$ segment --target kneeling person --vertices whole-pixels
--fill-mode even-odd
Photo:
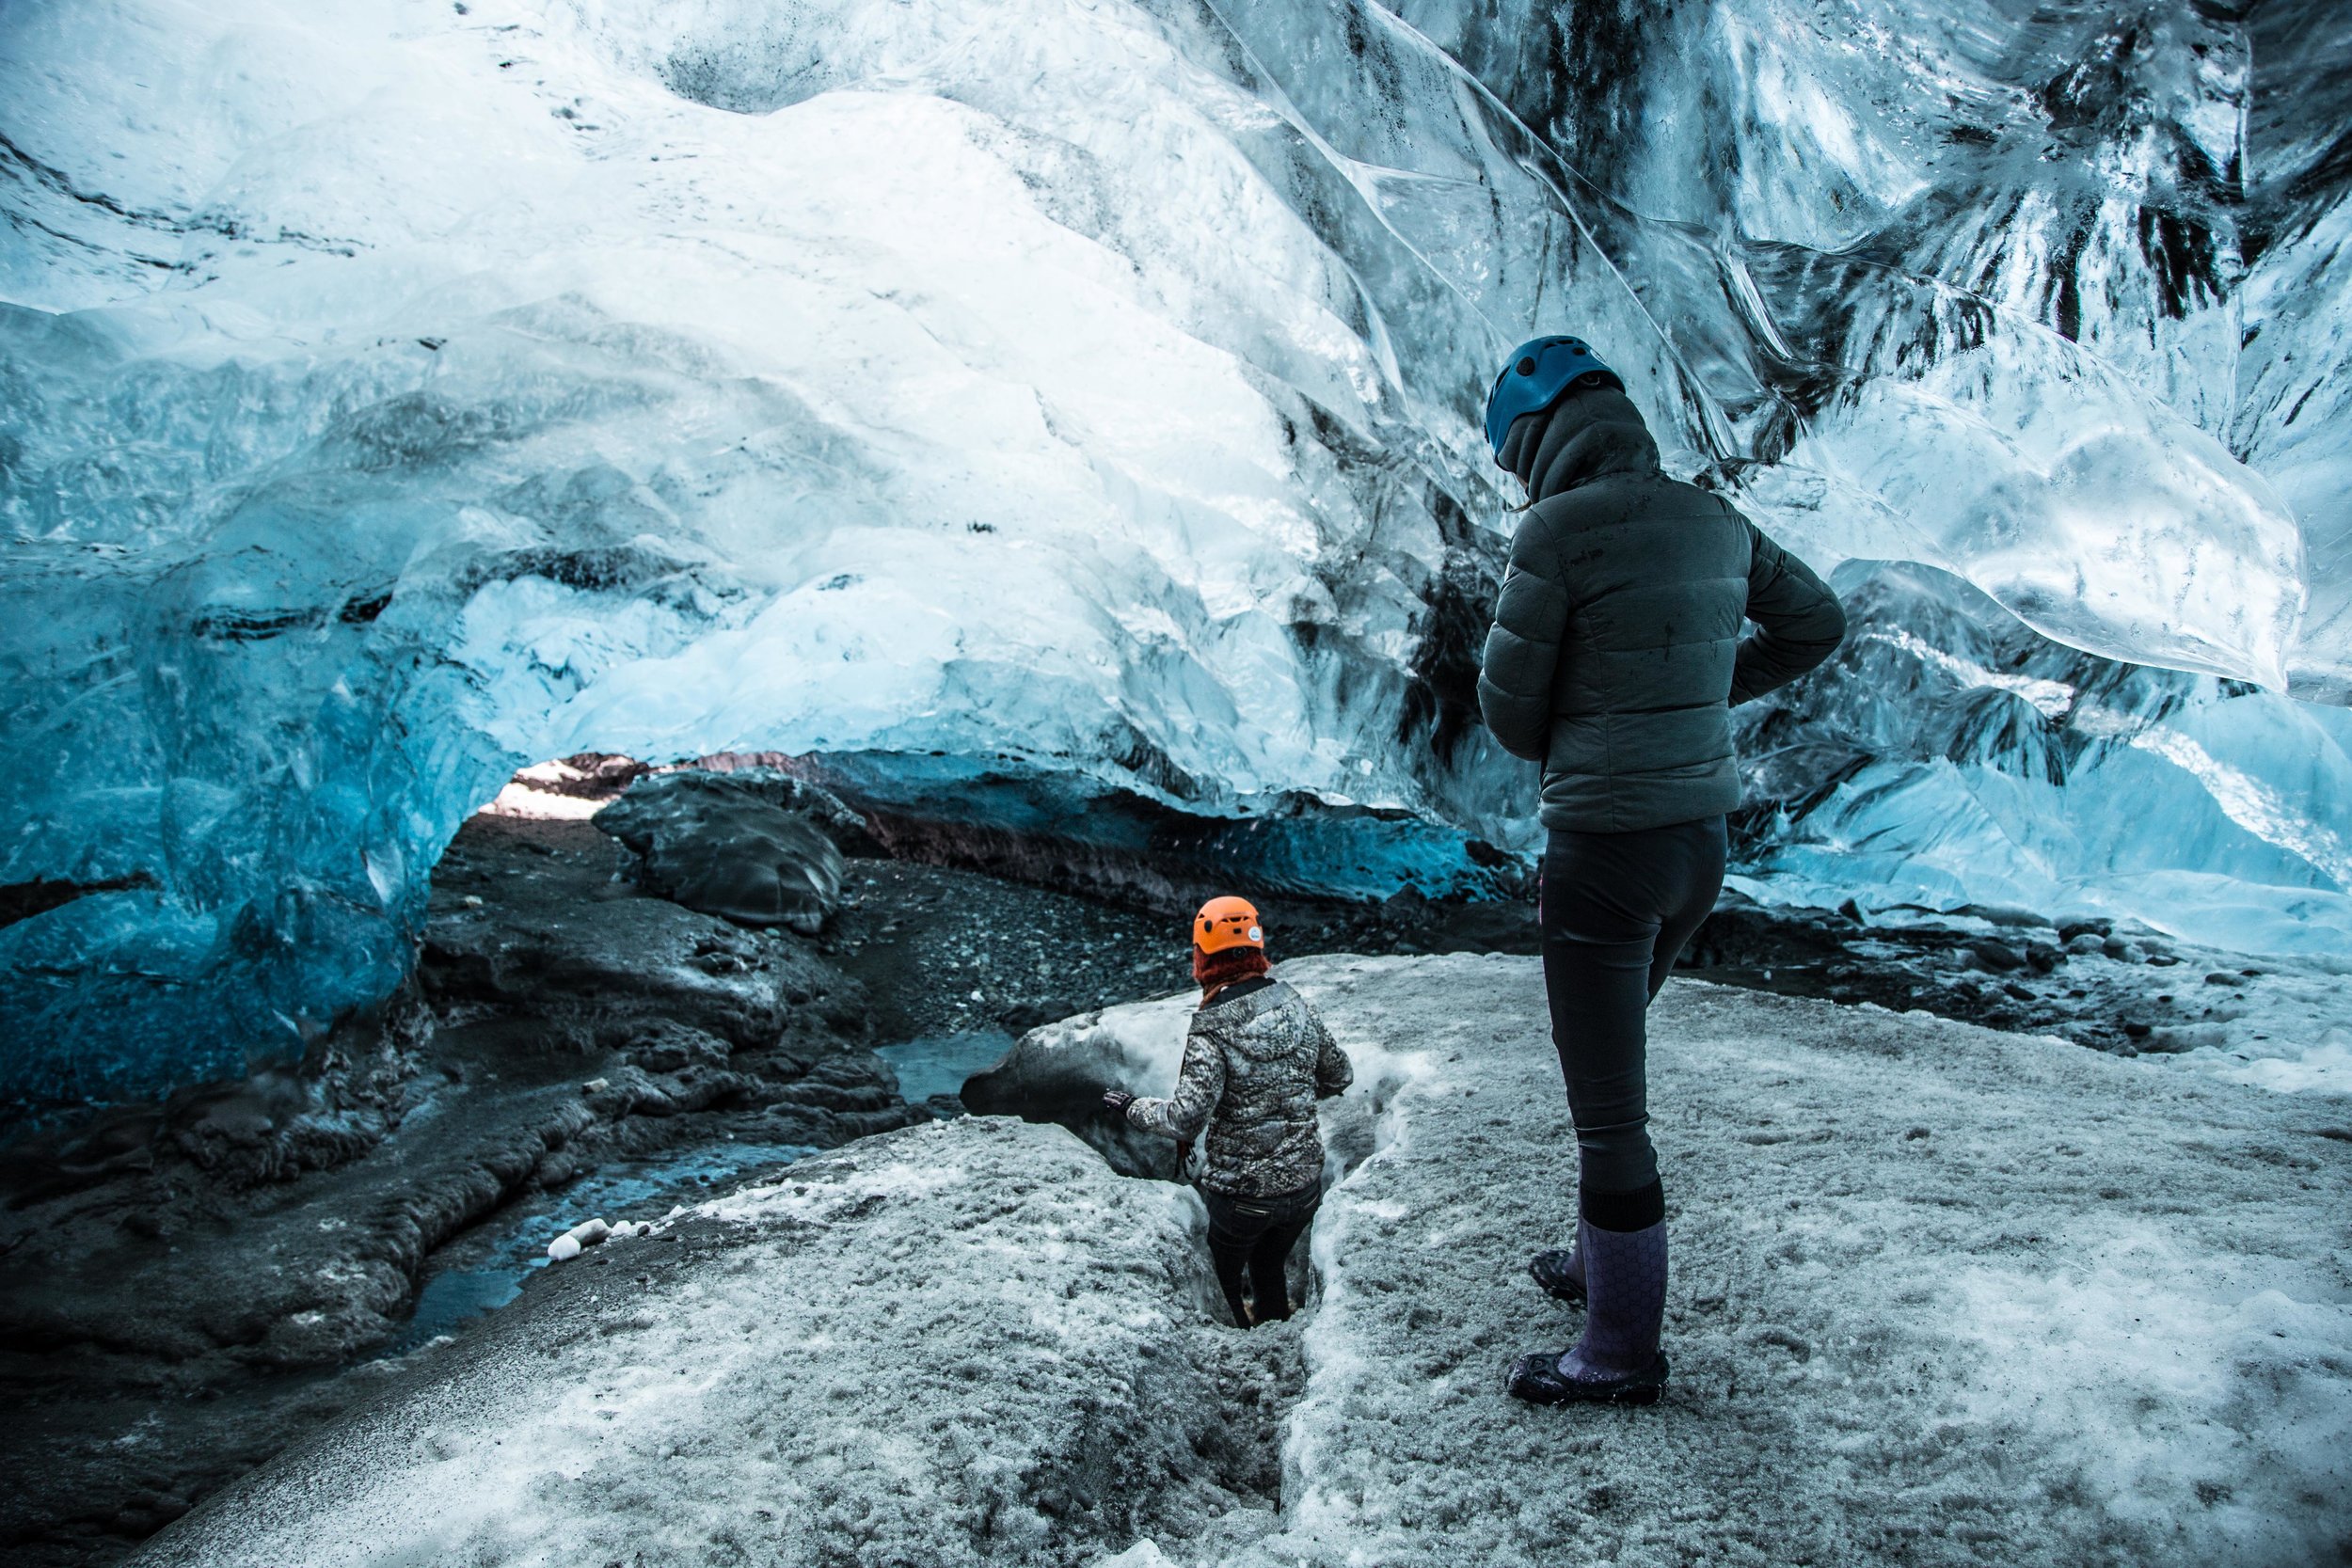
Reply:
[[[1211,1220],[1208,1238],[1214,1266],[1237,1324],[1244,1327],[1290,1316],[1285,1273],[1286,1259],[1319,1206],[1324,1161],[1315,1101],[1343,1092],[1352,1081],[1352,1066],[1314,1011],[1297,991],[1270,974],[1259,914],[1242,898],[1221,897],[1205,904],[1193,922],[1193,969],[1204,993],[1193,1019],[1175,1092],[1167,1099],[1137,1098],[1119,1088],[1105,1091],[1104,1104],[1136,1128],[1187,1143],[1205,1132],[1204,1161],[1197,1180]],[[1252,1300],[1244,1301],[1245,1275]]]

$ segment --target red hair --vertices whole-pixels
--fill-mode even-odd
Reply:
[[[1206,990],[1268,973],[1270,965],[1263,949],[1253,946],[1234,946],[1209,953],[1195,945],[1192,956],[1193,975]]]

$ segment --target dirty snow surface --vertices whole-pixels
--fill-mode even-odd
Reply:
[[[1288,966],[1359,1062],[1358,1086],[1328,1109],[1337,1178],[1312,1238],[1316,1302],[1299,1321],[1248,1336],[1216,1323],[1190,1193],[1120,1176],[1061,1128],[981,1117],[873,1137],[559,1267],[472,1339],[421,1354],[377,1403],[165,1531],[142,1563],[1381,1564],[1616,1562],[2303,1563],[2344,1560],[2352,1513],[2352,1107],[2337,1097],[2283,1097],[2035,1037],[1676,980],[1656,1011],[1651,1081],[1676,1253],[1665,1342],[1676,1372],[1652,1411],[1531,1410],[1500,1393],[1510,1355],[1573,1338],[1576,1313],[1541,1296],[1521,1271],[1529,1250],[1565,1239],[1573,1208],[1572,1144],[1532,959],[1318,959]],[[1124,1074],[1154,1053],[1116,1040],[1182,1025],[1166,1002],[1109,1012],[1090,1025]]]

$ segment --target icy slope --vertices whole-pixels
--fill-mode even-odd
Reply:
[[[1279,1376],[1279,1353],[1211,1329],[1197,1204],[1174,1186],[1120,1180],[1066,1132],[993,1119],[941,1124],[870,1140],[793,1165],[787,1180],[718,1200],[653,1237],[613,1241],[558,1269],[456,1349],[424,1353],[422,1368],[369,1412],[268,1466],[191,1527],[167,1532],[135,1561],[196,1563],[587,1563],[696,1560],[711,1550],[767,1562],[1086,1562],[1143,1532],[1194,1533],[1264,1498],[1279,1475],[1270,1432],[1229,1424],[1219,1385]]]
[[[1390,856],[1308,834],[1270,858],[1349,891],[1487,886],[1466,835],[1526,850],[1533,784],[1476,730],[1467,679],[1505,539],[1473,418],[1497,353],[1534,326],[1576,324],[1623,365],[1678,472],[1705,470],[1814,557],[1931,562],[2070,645],[2271,688],[2345,693],[2343,447],[2343,167],[2310,124],[2336,113],[2347,24],[2326,5],[2267,6],[2247,24],[2099,6],[2000,9],[1963,28],[1924,4],[1579,8],[1173,4],[335,0],[206,8],[168,0],[86,0],[0,16],[0,479],[5,882],[98,890],[0,929],[0,1029],[82,1042],[64,1075],[0,1069],[0,1096],[54,1102],[231,1071],[385,994],[405,966],[422,879],[457,821],[519,764],[572,752],[829,752],[901,768],[945,810],[1005,810],[959,782],[981,766],[1033,783],[1070,820],[1100,791],[1290,829],[1300,802],[1401,809],[1444,829]],[[2157,868],[2249,942],[2336,941],[2301,868],[2278,882],[2204,863],[2197,834]],[[2240,748],[2285,813],[2256,837],[2288,848],[2345,828],[2300,797],[2310,727],[2268,697]],[[1872,852],[1930,854],[1933,816],[1888,819]],[[2169,779],[2201,814],[2225,788]]]
[[[2352,1152],[2331,1110],[2057,1044],[1677,982],[1660,1006],[1655,1080],[1677,1262],[1666,1336],[1677,1376],[1663,1406],[1638,1414],[1530,1410],[1501,1393],[1510,1354],[1570,1337],[1575,1319],[1524,1278],[1525,1253],[1559,1236],[1573,1202],[1565,1117],[1530,960],[1335,958],[1290,965],[1359,1064],[1359,1086],[1327,1109],[1351,1171],[1328,1196],[1312,1242],[1319,1299],[1304,1323],[1244,1335],[1212,1316],[1194,1197],[1175,1186],[1120,1179],[1061,1131],[980,1117],[868,1140],[552,1271],[466,1343],[430,1354],[379,1404],[168,1528],[136,1561],[161,1564],[410,1561],[583,1564],[729,1551],[780,1563],[1556,1563],[1564,1543],[1619,1564],[1918,1559],[1947,1563],[2302,1563],[2338,1550],[2352,1489],[2352,1319],[2332,1226],[2352,1183]],[[1107,1052],[1147,1053],[1180,1020],[1156,1003],[1091,1024]]]
[[[2299,1105],[2182,1072],[1963,1025],[1675,981],[1652,1016],[1651,1097],[1675,1250],[1665,1340],[1676,1375],[1661,1419],[1520,1413],[1497,1389],[1510,1354],[1571,1339],[1577,1320],[1525,1279],[1527,1252],[1565,1235],[1573,1210],[1572,1138],[1533,961],[1499,958],[1337,961],[1311,987],[1350,1044],[1365,1035],[1418,1052],[1425,1068],[1393,1101],[1389,1145],[1327,1202],[1313,1243],[1325,1294],[1307,1336],[1309,1387],[1289,1418],[1283,1526],[1249,1561],[1549,1562],[1568,1538],[1618,1563],[1893,1560],[1964,1562],[2307,1562],[2342,1549],[2352,1492],[2352,1312],[2338,1225],[2352,1174],[2341,1101]]]

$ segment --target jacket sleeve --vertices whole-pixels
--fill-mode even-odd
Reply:
[[[1334,1097],[1343,1093],[1352,1085],[1354,1074],[1351,1061],[1318,1016],[1311,1010],[1308,1015],[1311,1029],[1317,1044],[1315,1067],[1315,1095],[1318,1100]]]
[[[1542,761],[1547,753],[1551,719],[1551,688],[1570,611],[1569,598],[1561,574],[1553,528],[1537,511],[1521,518],[1497,603],[1495,620],[1485,643],[1477,687],[1480,708],[1486,726],[1507,752],[1525,759]]]
[[[1138,1098],[1128,1104],[1125,1117],[1131,1126],[1182,1142],[1200,1136],[1221,1096],[1225,1078],[1224,1054],[1220,1042],[1196,1020],[1188,1038],[1175,1091],[1169,1098]]]
[[[1761,696],[1817,667],[1837,648],[1845,634],[1845,615],[1835,594],[1813,571],[1748,521],[1752,550],[1746,614],[1757,628],[1739,642],[1729,701],[1735,705]]]

